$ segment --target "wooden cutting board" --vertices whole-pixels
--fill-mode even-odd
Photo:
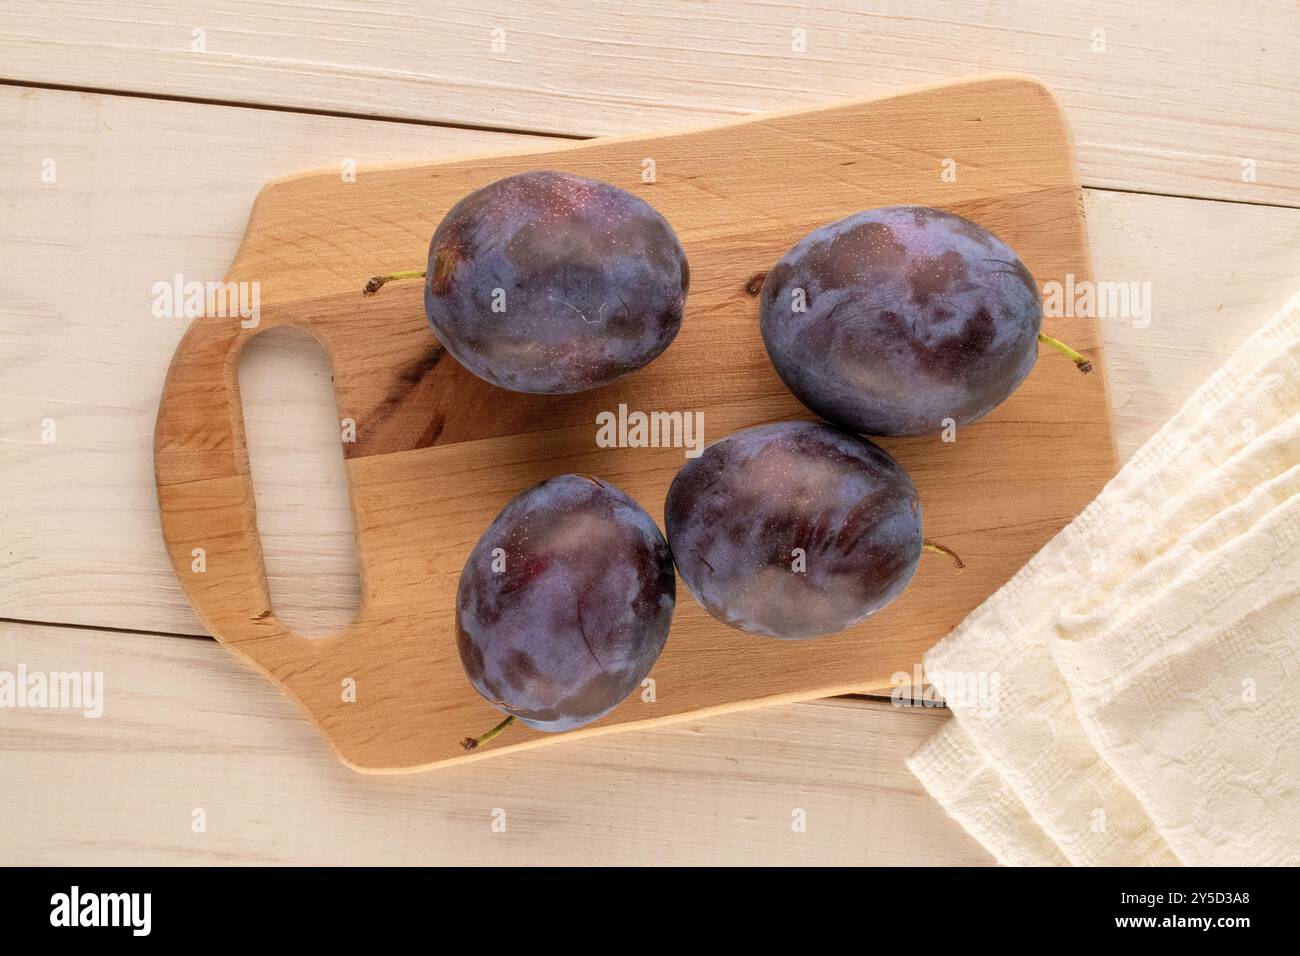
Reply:
[[[733,631],[707,617],[682,585],[667,649],[652,672],[654,695],[635,695],[595,725],[559,736],[516,726],[471,755],[458,742],[493,725],[500,715],[476,694],[463,674],[454,637],[454,597],[461,568],[478,536],[511,496],[550,475],[583,471],[615,483],[662,523],[663,495],[685,456],[681,448],[599,448],[595,416],[602,411],[702,411],[708,442],[758,422],[813,417],[783,388],[759,339],[755,291],[762,274],[805,232],[854,212],[890,203],[926,204],[955,211],[991,229],[1017,249],[1040,283],[1092,277],[1069,131],[1050,92],[1029,77],[998,76],[677,133],[597,140],[524,153],[362,170],[353,183],[331,170],[274,181],[260,193],[227,281],[260,283],[262,310],[258,328],[243,329],[237,318],[196,318],[176,351],[161,398],[155,437],[156,474],[165,539],[177,574],[200,618],[220,641],[298,700],[345,764],[371,772],[411,771],[594,733],[887,685],[999,586],[1092,499],[1117,468],[1102,362],[1089,377],[1050,349],[1010,401],[947,444],[936,437],[881,441],[910,472],[921,492],[926,535],[959,551],[969,568],[960,576],[945,558],[928,554],[903,598],[850,632],[809,642],[780,642]],[[471,376],[441,349],[422,316],[421,282],[392,283],[371,299],[359,291],[371,274],[423,266],[430,234],[446,211],[466,193],[503,176],[534,169],[564,170],[616,184],[645,198],[673,224],[689,256],[692,278],[683,329],[668,351],[645,369],[609,387],[573,396],[530,396],[499,390]],[[309,640],[282,627],[270,602],[258,535],[236,374],[242,349],[254,334],[279,324],[307,329],[331,355],[339,415],[356,421],[356,442],[344,444],[363,586],[355,622],[336,636]],[[1098,330],[1089,319],[1047,319],[1043,328],[1100,359]],[[642,181],[652,160],[655,182]]]

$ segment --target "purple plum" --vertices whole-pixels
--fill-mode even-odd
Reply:
[[[444,347],[473,374],[500,387],[519,392],[553,394],[572,393],[604,385],[645,366],[667,348],[680,330],[690,274],[684,252],[669,222],[642,199],[615,186],[562,172],[538,171],[515,175],[492,183],[466,196],[447,213],[431,239],[424,290],[425,315]]]
[[[993,233],[958,215],[922,206],[895,206],[863,212],[819,228],[798,242],[767,275],[760,293],[760,328],[770,357],[780,377],[801,402],[828,421],[862,434],[894,436],[940,432],[950,418],[958,427],[980,420],[1013,393],[1036,364],[1042,317],[1041,299],[1035,279],[1015,252]],[[1042,340],[1066,352],[1086,372],[1087,360],[1052,338]]]
[[[462,572],[458,589],[456,627],[460,657],[472,685],[492,705],[538,730],[557,732],[582,726],[608,713],[633,691],[648,674],[664,647],[675,607],[676,580],[668,544],[649,515],[622,491],[593,477],[569,474],[549,479],[525,491],[508,503],[479,539]]]
[[[915,487],[901,465],[872,442],[821,423],[783,422],[746,429],[720,440],[682,468],[672,482],[665,505],[665,526],[676,566],[692,595],[715,618],[741,630],[781,638],[802,639],[844,630],[890,603],[904,590],[915,572],[922,548],[921,507]]]

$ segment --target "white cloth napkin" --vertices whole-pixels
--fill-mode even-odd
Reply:
[[[926,673],[955,716],[908,763],[937,801],[1003,863],[1041,865],[1300,864],[1300,300],[1298,294],[1239,350],[1125,466],[1087,509],[924,658]],[[981,679],[999,692],[993,702],[961,692]]]

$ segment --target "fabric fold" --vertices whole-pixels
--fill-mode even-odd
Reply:
[[[914,755],[910,765],[935,798],[1003,863],[1141,864],[1300,862],[1300,728],[1293,702],[1300,700],[1300,642],[1296,636],[1297,546],[1300,479],[1300,299],[1298,295],[1233,355],[1133,457],[1087,509],[924,658],[926,674],[953,709],[955,721]],[[996,675],[1000,697],[993,709],[951,691],[976,675]]]

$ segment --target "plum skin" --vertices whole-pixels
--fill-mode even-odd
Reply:
[[[424,289],[425,316],[442,344],[471,373],[505,389],[527,393],[565,394],[601,386],[646,365],[668,348],[680,329],[690,274],[684,251],[668,222],[644,200],[615,186],[561,172],[535,171],[500,179],[466,196],[448,212],[431,238]]]
[[[920,206],[894,206],[859,213],[818,229],[799,241],[767,275],[760,293],[760,323],[764,342],[779,376],[802,403],[828,421],[863,434],[893,436],[930,434],[941,430],[950,418],[958,427],[980,420],[1010,396],[1035,366],[1042,320],[1041,297],[1033,276],[1013,250],[993,233],[955,214]],[[803,289],[807,311],[796,311],[795,289]]]
[[[513,498],[486,529],[464,565],[458,588],[456,624],[458,648],[467,675],[477,691],[500,710],[537,729],[550,732],[566,731],[598,719],[622,702],[648,674],[665,645],[675,607],[676,578],[668,545],[651,517],[627,495],[609,484],[587,476],[563,475],[538,484]],[[504,570],[494,570],[495,548],[504,551]]]
[[[910,477],[892,457],[869,441],[819,422],[781,422],[743,430],[718,441],[682,468],[670,486],[665,505],[665,528],[679,574],[696,600],[716,619],[745,631],[779,638],[802,639],[844,630],[886,606],[905,590],[916,570],[922,548],[920,501]],[[806,569],[795,571],[795,548],[805,551]]]

